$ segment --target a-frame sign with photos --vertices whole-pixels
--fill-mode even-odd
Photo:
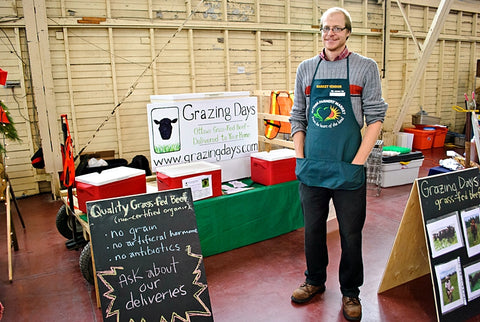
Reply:
[[[480,176],[478,167],[457,171],[422,178],[415,180],[378,292],[380,293],[429,273],[431,275],[438,321],[456,321],[465,320],[480,313],[480,236],[478,229],[480,218]]]

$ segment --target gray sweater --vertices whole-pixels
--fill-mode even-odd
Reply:
[[[350,80],[350,86],[355,85],[361,87],[361,95],[351,95],[352,105],[356,119],[361,129],[364,124],[364,118],[367,125],[379,121],[384,121],[385,116],[388,105],[382,98],[381,85],[377,64],[374,60],[352,52],[349,56]],[[292,108],[290,120],[292,135],[299,131],[306,132],[310,97],[305,94],[305,90],[310,87],[315,69],[320,59],[319,55],[301,62],[297,69],[294,97],[294,104]],[[347,59],[335,61],[322,61],[315,77],[317,79],[346,78],[346,65]]]

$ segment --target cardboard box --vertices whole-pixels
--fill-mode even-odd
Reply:
[[[414,149],[420,150],[432,148],[434,140],[435,134],[435,130],[426,130],[414,128],[404,128],[404,132],[410,133],[414,133],[414,137],[412,147]]]
[[[413,183],[418,176],[419,170],[422,164],[423,164],[423,158],[409,161],[402,161],[390,163],[382,163],[381,187],[388,187],[401,185]]]
[[[415,124],[432,125],[439,124],[441,118],[436,116],[421,114],[414,114],[416,115],[412,115],[412,124],[417,125]]]
[[[99,173],[95,172],[75,177],[76,190],[79,209],[86,214],[86,202],[96,200],[118,197],[144,193],[146,193],[146,180],[145,171],[138,169],[122,166],[105,170]]]
[[[268,152],[265,151],[251,154],[251,177],[252,181],[265,185],[272,185],[289,181],[296,180],[295,169],[296,163],[295,152],[291,149],[279,149]]]
[[[222,195],[221,182],[221,166],[211,163],[202,161],[200,162],[187,163],[161,167],[157,168],[157,184],[158,190],[166,190],[183,188],[187,187],[191,187],[193,201]]]

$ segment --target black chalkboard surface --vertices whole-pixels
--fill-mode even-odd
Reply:
[[[197,228],[191,189],[178,189],[145,194],[87,202],[87,213],[89,222],[91,242],[104,321],[214,321],[211,308]]]
[[[463,321],[480,313],[480,239],[478,235],[476,226],[480,219],[480,177],[478,168],[471,168],[466,170],[456,171],[419,179],[416,182],[425,229],[432,282],[434,290],[438,321]]]

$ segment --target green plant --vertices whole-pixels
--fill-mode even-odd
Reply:
[[[1,131],[3,137],[14,141],[20,141],[20,139],[16,130],[15,125],[7,108],[3,101],[0,101],[0,133]],[[0,140],[0,153],[4,153],[5,152],[5,148],[3,144],[2,140]]]

